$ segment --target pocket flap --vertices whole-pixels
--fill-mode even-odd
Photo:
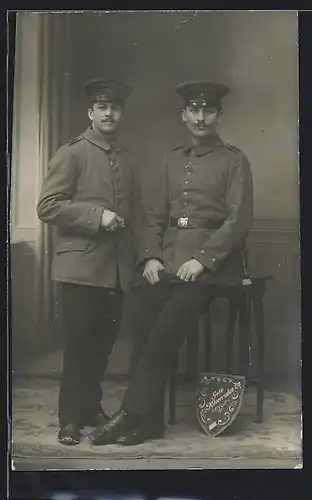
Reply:
[[[76,251],[83,251],[87,249],[90,243],[90,242],[88,238],[78,237],[61,237],[57,243],[56,248],[56,253],[60,253]]]

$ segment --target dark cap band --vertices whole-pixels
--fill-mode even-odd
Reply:
[[[222,99],[225,95],[229,93],[229,88],[225,85],[222,84],[196,80],[197,81],[190,81],[179,84],[176,88],[177,92],[180,94],[184,101],[185,105],[188,105],[193,102],[198,104],[210,106],[220,106]]]

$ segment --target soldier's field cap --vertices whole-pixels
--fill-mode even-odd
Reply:
[[[193,80],[178,84],[176,87],[177,91],[183,99],[185,105],[195,104],[208,105],[214,105],[219,106],[223,97],[229,93],[230,89],[226,85],[202,80]]]
[[[112,102],[118,104],[123,105],[127,97],[131,94],[132,90],[130,86],[116,80],[109,78],[96,78],[88,81],[84,84],[84,91],[90,103]]]

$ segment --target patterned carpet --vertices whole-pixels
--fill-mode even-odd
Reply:
[[[194,388],[186,387],[179,390],[177,401],[178,407],[177,411],[178,425],[168,426],[165,438],[161,440],[150,441],[134,447],[124,447],[113,445],[91,448],[85,439],[77,447],[65,447],[57,442],[56,437],[58,428],[56,408],[58,388],[57,381],[49,379],[19,378],[13,379],[13,423],[12,448],[13,460],[25,457],[49,458],[66,457],[78,459],[96,457],[105,459],[154,457],[158,458],[214,458],[218,459],[247,458],[256,458],[265,461],[272,458],[291,458],[301,461],[301,401],[295,396],[291,394],[267,392],[265,400],[265,418],[262,424],[254,423],[255,407],[255,392],[251,389],[245,393],[242,409],[233,425],[219,437],[210,438],[201,432],[195,418]],[[110,382],[103,384],[107,412],[112,413],[117,409],[125,389],[125,385]],[[92,429],[85,429],[85,434]]]

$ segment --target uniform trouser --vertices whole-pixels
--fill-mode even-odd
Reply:
[[[210,286],[197,283],[168,284],[161,283],[144,287],[140,291],[132,292],[138,294],[136,310],[132,309],[132,319],[131,330],[143,334],[144,330],[143,326],[152,321],[148,316],[153,310],[153,324],[146,339],[145,345],[131,379],[123,401],[123,408],[142,417],[146,416],[153,412],[161,400],[163,401],[166,384],[174,359],[183,343],[187,332],[186,326],[191,318],[199,314],[211,301],[213,296]]]
[[[61,291],[64,334],[64,350],[62,374],[60,386],[58,408],[59,422],[61,426],[70,423],[82,424],[102,411],[101,404],[102,394],[101,381],[105,372],[118,330],[122,295],[119,289],[111,290],[98,287],[67,283],[63,283]]]
[[[155,285],[152,290],[148,286],[148,293],[145,293],[146,289],[139,288],[133,290],[126,295],[123,304],[121,325],[121,329],[126,331],[131,338],[132,346],[130,361],[130,372],[133,377],[134,373],[149,341],[150,335],[164,304],[168,297],[169,289]],[[155,428],[160,429],[165,427],[165,391],[162,391],[159,397],[148,414],[145,423],[147,428]]]

